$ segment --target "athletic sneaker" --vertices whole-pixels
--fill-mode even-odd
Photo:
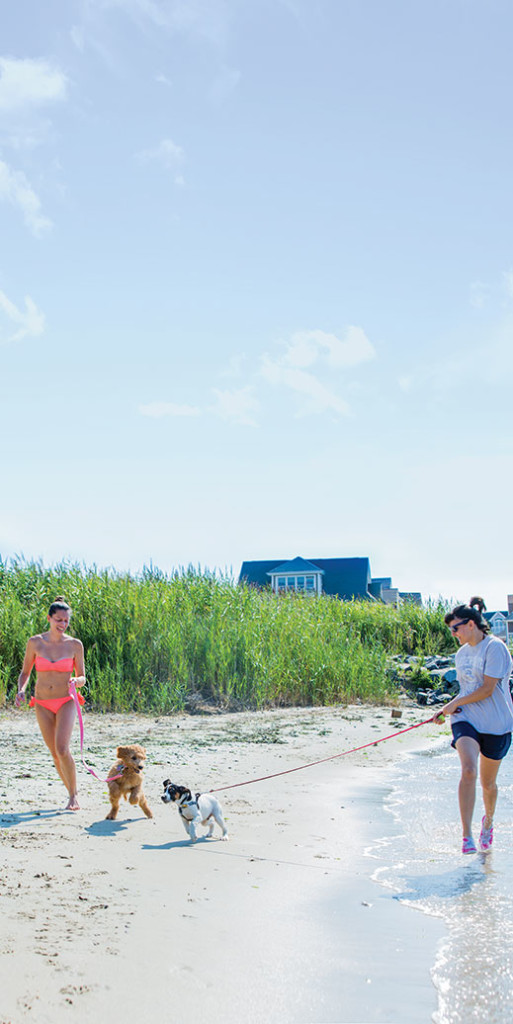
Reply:
[[[473,854],[477,852],[476,846],[472,837],[463,837],[462,846],[462,854]]]
[[[488,852],[491,850],[493,842],[493,825],[489,828],[485,828],[485,817],[483,817],[481,831],[479,841],[479,847],[481,852]]]

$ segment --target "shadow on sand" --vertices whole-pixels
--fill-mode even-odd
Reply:
[[[51,809],[47,810],[40,810],[24,812],[9,812],[0,814],[0,828],[6,828],[26,823],[39,823],[47,819],[57,817],[64,814],[71,814],[76,812],[69,811],[62,809]]]
[[[127,829],[131,825],[141,821],[149,820],[144,816],[139,818],[119,819],[114,820],[102,819],[97,821],[86,827],[84,831],[89,835],[101,837],[110,836]]]

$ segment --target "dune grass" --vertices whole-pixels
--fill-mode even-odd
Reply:
[[[430,654],[448,649],[442,605],[427,608],[405,605],[398,609],[371,602],[341,602],[333,598],[290,594],[279,596],[238,584],[230,578],[192,568],[168,576],[151,567],[137,576],[67,564],[45,569],[40,563],[0,562],[0,704],[13,699],[28,637],[47,628],[47,608],[57,595],[64,595],[73,610],[70,632],[85,643],[87,684],[85,695],[89,706],[96,710],[165,713],[181,710],[197,697],[225,708],[259,708],[275,706],[326,705],[356,701],[379,702],[392,697],[394,684],[386,671],[387,657],[393,653]]]

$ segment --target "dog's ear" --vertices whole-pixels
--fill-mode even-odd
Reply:
[[[138,744],[135,744],[132,749],[138,757],[146,759],[146,752],[145,748]]]
[[[124,759],[122,758],[126,757],[129,752],[129,748],[121,746],[117,748],[117,754],[116,756],[120,759]]]
[[[170,779],[166,779],[163,783],[164,788],[167,788],[170,784],[171,786],[171,781]]]
[[[186,797],[187,800],[192,800],[192,795],[190,789],[184,787],[180,787],[182,791],[182,795]]]

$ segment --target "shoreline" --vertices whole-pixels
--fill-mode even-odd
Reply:
[[[133,715],[85,715],[85,759],[100,774],[107,773],[119,743],[141,742],[148,751],[144,788],[155,818],[147,821],[138,808],[123,804],[117,822],[104,821],[109,805],[105,786],[88,775],[77,760],[82,811],[62,813],[63,791],[30,713],[0,712],[0,739],[6,771],[0,793],[0,838],[5,912],[0,927],[0,961],[8,978],[0,997],[0,1023],[65,1024],[107,1011],[113,1024],[160,1019],[185,1024],[206,1011],[213,1022],[260,1024],[412,1024],[436,1009],[436,993],[430,977],[442,924],[397,904],[371,877],[375,865],[365,850],[395,827],[383,804],[393,763],[409,750],[425,747],[440,731],[429,725],[365,750],[277,778],[219,793],[231,841],[201,840],[191,847],[175,808],[160,803],[163,778],[204,791],[320,760],[425,720],[426,709],[402,704],[402,718],[392,720],[390,707],[360,705],[164,718]]]

